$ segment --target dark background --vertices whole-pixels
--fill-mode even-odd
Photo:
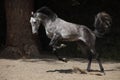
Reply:
[[[34,0],[34,11],[35,11],[41,7],[44,6],[46,6],[53,10],[59,17],[65,20],[73,23],[82,24],[87,26],[91,29],[93,30],[95,28],[93,27],[94,19],[95,15],[99,12],[104,11],[110,14],[112,18],[112,25],[109,33],[103,36],[103,38],[101,38],[97,39],[96,43],[97,51],[100,53],[102,53],[102,57],[105,58],[111,59],[120,60],[120,26],[120,0]],[[4,0],[0,0],[0,45],[1,47],[5,45],[6,41],[6,24],[5,15],[4,4]],[[48,47],[49,40],[46,36],[44,30],[44,28],[42,28],[41,27],[39,36],[40,40],[40,43],[42,43],[42,49],[45,50],[49,50]],[[76,47],[74,46],[70,47],[68,47],[67,50],[68,53],[74,53],[75,56],[79,56],[78,55],[76,51],[73,47]],[[73,51],[69,51],[69,49],[71,50]],[[64,54],[64,50],[62,53]],[[70,54],[68,55],[72,55],[74,54]]]

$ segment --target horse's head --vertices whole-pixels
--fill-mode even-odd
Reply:
[[[40,13],[33,13],[32,11],[32,17],[31,15],[30,21],[32,28],[32,32],[33,34],[38,33],[38,30],[42,20],[40,17]]]
[[[53,21],[55,20],[57,16],[52,10],[47,7],[43,7],[39,9],[34,13],[32,11],[32,17],[31,15],[30,21],[32,28],[32,32],[33,34],[38,33],[38,30],[41,23],[43,23],[44,25],[45,22],[50,20]]]

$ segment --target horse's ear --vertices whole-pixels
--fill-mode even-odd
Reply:
[[[32,10],[31,15],[34,15],[34,12]]]

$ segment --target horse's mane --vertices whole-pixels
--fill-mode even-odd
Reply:
[[[39,9],[35,12],[41,13],[47,15],[53,22],[55,20],[57,16],[52,10],[47,7],[43,7]]]

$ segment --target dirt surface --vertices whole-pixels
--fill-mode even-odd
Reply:
[[[67,63],[62,62],[57,60],[58,59],[52,58],[43,58],[41,59],[24,59],[14,60],[4,59],[0,59],[0,80],[120,80],[120,63],[118,62],[104,62],[103,65],[104,66],[106,75],[103,75],[105,74],[98,72],[99,68],[98,64],[94,61],[92,64],[92,68],[93,70],[92,72],[88,72],[85,70],[87,66],[87,60],[81,59],[69,59],[71,60]],[[83,74],[82,72],[83,70]]]

